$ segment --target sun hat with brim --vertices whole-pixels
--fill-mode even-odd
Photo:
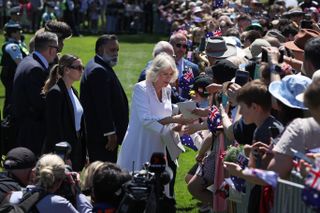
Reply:
[[[245,31],[254,30],[263,31],[263,28],[260,23],[256,22],[254,23],[253,23],[245,29]]]
[[[193,14],[204,11],[202,9],[202,8],[197,6],[197,8],[196,6],[193,10]]]
[[[270,47],[271,45],[267,40],[259,38],[260,39],[255,39],[255,40],[249,47],[244,49],[245,55],[246,53],[246,58],[250,59],[254,59],[259,58],[261,57],[262,49],[262,47]]]
[[[220,59],[226,58],[231,56],[235,56],[237,54],[237,50],[236,46],[229,44],[221,37],[214,37],[208,39],[205,51],[207,56],[214,57]]]
[[[282,35],[280,31],[276,29],[270,29],[272,30],[268,30],[265,36],[275,37],[276,38],[280,41],[278,42],[284,43],[286,40],[286,38]]]
[[[303,52],[304,51],[304,47],[308,40],[312,38],[320,36],[320,33],[314,30],[310,29],[301,29],[296,35],[294,39],[294,41],[291,41],[284,43],[284,46],[289,49],[293,51],[299,52]]]
[[[305,14],[300,7],[295,7],[286,12],[284,12],[282,16],[285,18],[288,18],[298,16],[303,16]]]
[[[307,109],[302,102],[296,99],[296,96],[304,92],[311,83],[313,81],[309,78],[301,75],[289,75],[284,77],[281,81],[276,81],[272,82],[269,86],[269,91],[276,99],[280,101],[287,106],[292,108],[301,109],[307,110]]]

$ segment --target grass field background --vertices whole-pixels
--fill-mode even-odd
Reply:
[[[114,68],[124,88],[129,100],[131,104],[132,89],[137,80],[140,73],[146,64],[152,57],[152,51],[155,43],[161,40],[167,40],[167,37],[156,36],[152,35],[120,35],[119,38],[120,47],[119,56],[119,64]],[[187,190],[187,187],[184,181],[184,177],[187,172],[195,162],[194,158],[195,152],[189,149],[185,149],[188,150],[180,156],[179,162],[180,166],[177,173],[175,188],[178,212],[197,212],[196,201],[191,196]],[[65,45],[62,53],[68,53],[78,55],[82,60],[85,65],[94,55],[95,42],[98,37],[92,36],[85,36],[83,37],[73,37],[70,39],[65,41]],[[0,86],[0,106],[2,111],[4,93],[4,89],[2,83]],[[79,81],[74,85],[79,92]],[[29,41],[31,35],[26,35],[26,41]],[[3,43],[3,37],[2,35],[0,42]]]

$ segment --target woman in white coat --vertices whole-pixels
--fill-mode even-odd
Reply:
[[[171,88],[170,84],[176,81],[178,73],[173,57],[165,53],[161,53],[155,57],[151,66],[146,72],[146,80],[138,83],[134,86],[129,125],[118,157],[117,163],[120,167],[129,171],[142,169],[145,162],[149,161],[153,152],[161,152],[165,153],[165,146],[161,140],[160,134],[164,124],[175,123],[184,124],[189,121],[181,117],[181,115],[172,116],[171,93]]]

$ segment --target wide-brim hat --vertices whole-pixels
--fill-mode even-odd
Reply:
[[[287,75],[289,76],[285,76],[282,80],[278,81],[273,81],[269,86],[269,92],[277,99],[287,106],[292,108],[301,109],[307,110],[302,101],[298,100],[297,100],[296,96],[304,92],[311,83],[313,81],[309,78],[301,75]]]
[[[244,49],[246,59],[256,59],[261,57],[262,49],[262,47],[270,47],[271,45],[267,40],[260,38],[259,39],[255,39],[255,41],[248,47]]]
[[[214,57],[220,59],[226,58],[231,56],[235,56],[237,54],[237,50],[236,46],[229,44],[221,37],[214,37],[208,39],[205,51],[207,56]]]
[[[308,40],[312,38],[320,36],[320,33],[314,30],[310,29],[300,29],[300,30],[295,36],[294,41],[291,41],[284,43],[284,46],[289,49],[298,52],[304,52],[304,47]]]
[[[266,34],[266,36],[274,37],[278,39],[280,43],[284,43],[286,40],[286,38],[282,35],[280,31],[276,29],[270,29],[272,30],[268,30]]]

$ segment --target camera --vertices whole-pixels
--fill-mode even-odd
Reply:
[[[132,178],[129,182],[125,183],[122,187],[124,194],[118,208],[117,213],[126,213],[153,212],[157,213],[164,212],[168,213],[175,212],[175,200],[167,197],[164,192],[164,186],[170,182],[172,175],[172,171],[166,169],[166,161],[165,157],[163,153],[153,153],[150,162],[146,162],[143,169],[137,172],[132,174]]]
[[[56,194],[66,198],[68,200],[75,206],[76,206],[76,194],[80,192],[81,190],[79,185],[77,181],[77,174],[72,170],[71,166],[67,165],[66,164],[65,173],[66,176],[62,183],[59,189],[57,190]],[[54,153],[60,157],[65,161],[70,159],[70,154],[72,150],[71,146],[68,142],[64,141],[65,142],[60,142],[56,144],[55,143]],[[73,186],[74,190],[72,188]]]
[[[70,159],[70,155],[72,150],[71,146],[68,142],[64,141],[62,142],[58,142],[60,143],[55,144],[54,151],[54,153],[60,157],[65,161],[69,159]]]

